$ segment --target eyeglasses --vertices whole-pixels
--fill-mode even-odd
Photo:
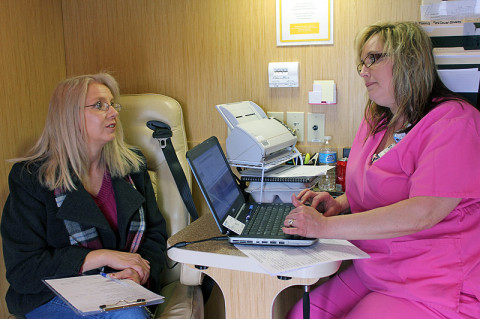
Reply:
[[[112,102],[110,103],[98,101],[95,104],[83,106],[86,107],[93,107],[101,111],[108,111],[109,107],[113,107],[118,113],[120,111],[122,107],[120,104]]]
[[[364,64],[366,68],[369,68],[374,64],[380,60],[388,54],[384,53],[371,53],[364,59],[366,60],[361,60],[361,61],[357,66],[357,70],[358,74],[360,74]]]

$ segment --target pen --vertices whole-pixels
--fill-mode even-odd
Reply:
[[[253,205],[250,205],[249,207],[249,211],[246,217],[246,221],[247,221],[251,218],[251,214],[253,210]]]
[[[103,277],[120,284],[125,286],[129,286],[128,283],[124,282],[121,280],[114,278],[103,272],[100,272],[100,275],[103,276]]]

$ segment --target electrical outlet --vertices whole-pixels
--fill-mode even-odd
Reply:
[[[284,123],[284,113],[282,112],[267,112],[267,116],[270,118],[275,118],[283,123]]]
[[[287,123],[286,123],[295,133],[297,137],[297,141],[299,142],[303,142],[304,140],[304,113],[302,112],[287,112]]]
[[[315,142],[323,142],[325,133],[324,131],[325,129],[325,114],[321,113],[308,113],[307,131],[308,141]]]

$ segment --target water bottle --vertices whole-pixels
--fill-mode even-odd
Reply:
[[[331,136],[325,136],[323,145],[319,152],[318,162],[322,166],[326,166],[331,167],[326,173],[325,175],[322,175],[319,181],[319,186],[320,190],[325,191],[336,191],[336,177],[335,170],[337,159],[337,154],[336,150],[332,145]]]

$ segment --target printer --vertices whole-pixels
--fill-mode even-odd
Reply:
[[[295,135],[286,125],[274,118],[268,118],[264,111],[256,104],[251,101],[244,101],[239,102],[217,105],[216,108],[222,116],[227,124],[229,132],[226,142],[226,152],[228,159],[232,162],[251,164],[266,163],[290,154],[296,151],[295,146],[297,139]]]

